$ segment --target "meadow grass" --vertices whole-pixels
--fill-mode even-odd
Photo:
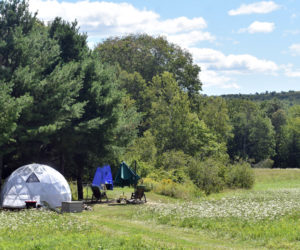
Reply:
[[[255,179],[256,183],[253,190],[281,189],[282,188],[300,188],[300,169],[255,169]]]
[[[300,171],[293,169],[282,170],[264,169],[255,169],[256,181],[253,190],[226,190],[221,193],[197,199],[189,200],[176,199],[152,193],[147,193],[148,203],[140,205],[127,205],[99,204],[93,205],[92,210],[76,214],[59,214],[44,210],[0,211],[0,249],[226,249],[256,249],[261,248],[300,249]],[[129,199],[133,188],[119,188],[107,192],[110,199],[116,198],[124,194]]]

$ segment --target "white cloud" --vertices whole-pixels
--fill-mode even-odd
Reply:
[[[290,51],[293,56],[297,56],[300,55],[300,44],[292,44],[289,48]]]
[[[238,89],[240,88],[238,84],[236,84],[232,78],[219,73],[215,71],[204,69],[203,71],[203,68],[200,74],[200,78],[203,84],[203,88],[206,89],[208,89],[212,87],[216,87],[224,89]]]
[[[262,59],[258,59],[257,57],[247,54],[233,55],[235,54],[225,55],[219,51],[207,48],[193,48],[189,50],[193,55],[195,60],[200,66],[204,65],[209,70],[214,70],[235,73],[255,73],[274,74],[278,71],[279,67],[272,61]]]
[[[238,89],[239,87],[234,78],[235,74],[252,73],[274,74],[279,69],[274,62],[257,58],[251,55],[226,55],[219,51],[211,49],[190,48],[197,46],[199,42],[206,41],[212,42],[217,39],[209,32],[205,31],[207,24],[205,20],[201,17],[191,18],[183,17],[179,17],[171,19],[163,19],[156,12],[145,9],[139,9],[130,4],[126,3],[99,2],[86,0],[78,2],[60,2],[57,0],[30,0],[30,9],[33,13],[38,9],[38,17],[46,22],[53,20],[57,15],[68,21],[73,21],[76,19],[83,32],[87,32],[89,44],[92,47],[102,40],[110,36],[120,36],[132,33],[146,33],[154,36],[163,35],[170,41],[190,50],[196,63],[203,69],[200,75],[204,88],[216,87],[223,88]],[[258,28],[254,26],[251,30],[257,30]],[[272,2],[260,2],[263,3],[274,3]]]
[[[297,17],[297,13],[296,15],[295,13],[291,15],[291,19],[296,19]]]
[[[234,90],[240,88],[234,79],[234,76],[244,74],[269,74],[274,75],[278,72],[279,68],[274,62],[267,60],[257,58],[254,56],[246,54],[234,55],[235,54],[226,55],[220,51],[208,48],[192,48],[188,50],[192,53],[194,60],[201,68],[200,78],[203,83],[203,88],[205,89],[209,88],[216,87],[224,89],[230,89]]]
[[[168,41],[172,42],[181,46],[185,48],[188,48],[195,45],[199,42],[204,41],[214,41],[215,39],[216,38],[209,33],[210,32],[196,31],[191,31],[193,32],[177,34],[173,35],[168,35],[166,34],[167,39],[168,37]]]
[[[240,28],[239,33],[247,32],[251,34],[258,33],[268,33],[272,32],[275,28],[275,24],[271,22],[262,22],[256,21],[251,24],[250,24],[248,28],[241,29]]]
[[[252,14],[264,14],[269,13],[276,10],[280,8],[281,7],[272,1],[260,1],[262,2],[258,2],[250,4],[243,4],[237,9],[233,9],[228,12],[229,15],[233,16],[237,15]]]
[[[30,0],[30,10],[34,12],[38,9],[38,17],[45,21],[50,21],[59,16],[68,21],[72,21],[77,20],[81,30],[88,33],[90,44],[95,44],[96,40],[104,39],[110,36],[120,36],[132,33],[146,33],[150,35],[165,35],[169,40],[181,45],[188,46],[193,45],[200,41],[206,40],[211,41],[215,38],[208,32],[203,31],[207,26],[206,21],[201,17],[192,18],[182,17],[171,19],[161,20],[160,16],[156,13],[145,9],[141,10],[136,8],[132,5],[127,3],[97,2],[88,1],[70,2],[59,2],[56,0]]]
[[[293,64],[290,64],[282,66],[283,70],[284,68],[285,74],[288,77],[294,78],[297,77],[300,77],[300,69],[294,69],[293,70],[294,66]]]
[[[300,77],[300,69],[299,69],[295,71],[289,70],[288,69],[285,73],[286,76],[291,77]]]

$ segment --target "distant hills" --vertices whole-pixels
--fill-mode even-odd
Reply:
[[[296,91],[280,92],[281,93],[274,92],[270,92],[266,91],[265,93],[245,94],[234,94],[222,95],[223,98],[228,99],[248,99],[254,101],[267,101],[275,98],[280,100],[289,105],[290,106],[297,104],[300,104],[300,91]]]

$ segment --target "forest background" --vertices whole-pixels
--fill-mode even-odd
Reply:
[[[34,162],[47,164],[55,167],[69,179],[77,180],[79,198],[82,198],[82,183],[90,181],[97,166],[109,163],[114,173],[123,159],[130,164],[136,163],[138,173],[152,188],[155,183],[165,182],[173,187],[183,186],[190,190],[201,190],[206,194],[219,191],[226,187],[250,187],[254,182],[251,167],[300,168],[300,91],[292,91],[285,93],[269,93],[250,95],[235,95],[215,97],[201,94],[202,84],[198,77],[200,69],[193,61],[191,54],[178,46],[169,42],[163,37],[153,37],[146,34],[133,34],[122,37],[111,37],[91,49],[87,46],[87,36],[79,32],[76,21],[69,23],[58,17],[46,24],[39,20],[34,13],[30,13],[27,1],[17,0],[0,1],[0,176],[2,180],[20,166]],[[175,193],[165,193],[171,196]]]

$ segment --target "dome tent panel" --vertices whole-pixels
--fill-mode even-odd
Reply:
[[[36,173],[31,173],[31,175],[27,178],[26,182],[29,183],[36,182],[40,182],[36,175],[34,174]]]
[[[71,191],[69,186],[66,180],[59,172],[52,168],[48,166],[39,164],[30,164],[21,167],[14,171],[9,177],[6,181],[1,191],[0,202],[0,207],[5,207],[18,208],[25,207],[25,201],[31,200],[35,200],[39,205],[42,201],[46,201],[50,206],[55,207],[61,206],[61,202],[66,201],[71,201]],[[33,181],[26,182],[28,179]]]

